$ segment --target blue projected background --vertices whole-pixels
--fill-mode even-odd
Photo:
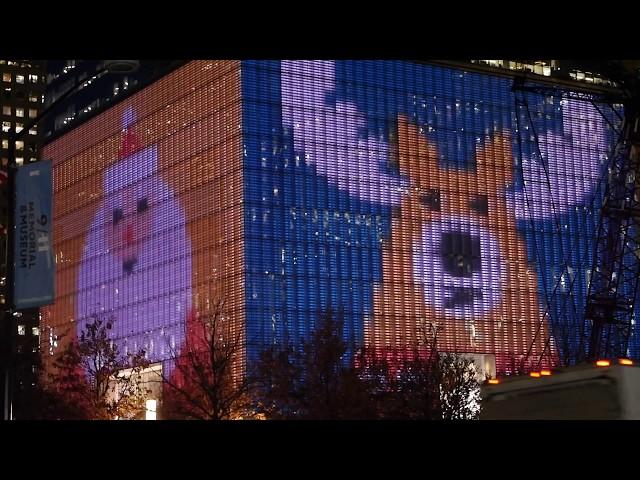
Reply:
[[[593,240],[602,189],[600,178],[614,139],[607,123],[590,103],[512,92],[509,79],[401,61],[246,61],[242,67],[244,151],[246,303],[247,338],[255,345],[298,341],[310,333],[320,311],[331,307],[343,311],[346,341],[352,346],[403,347],[414,341],[418,325],[425,321],[443,328],[439,340],[442,350],[496,354],[499,370],[508,369],[509,358],[530,355],[545,364],[575,348],[577,328],[582,322],[588,270],[592,264]],[[600,106],[611,121],[615,112]]]

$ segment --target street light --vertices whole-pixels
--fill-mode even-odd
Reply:
[[[11,389],[15,354],[14,349],[15,332],[16,328],[14,313],[14,294],[13,290],[14,276],[14,238],[15,178],[17,166],[15,159],[16,142],[48,115],[52,110],[70,95],[91,80],[105,73],[124,74],[136,71],[139,67],[139,60],[105,60],[102,67],[96,71],[91,79],[76,80],[75,84],[61,95],[30,122],[17,133],[14,121],[9,131],[8,142],[8,153],[7,182],[9,198],[6,261],[7,273],[5,287],[5,299],[7,307],[6,311],[7,333],[0,337],[0,342],[6,355],[4,359],[4,405],[3,420],[10,420],[12,416],[12,394]]]

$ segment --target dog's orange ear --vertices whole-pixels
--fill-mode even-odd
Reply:
[[[477,150],[476,156],[476,160],[478,180],[482,183],[488,185],[496,185],[497,188],[501,188],[512,183],[513,179],[513,154],[509,135],[506,131],[501,133],[497,133],[482,147]]]
[[[437,148],[428,142],[427,138],[421,133],[418,126],[412,123],[403,115],[399,115],[398,120],[398,158],[400,171],[403,175],[408,177],[413,185],[432,188],[437,187],[440,183],[440,170],[438,164]]]

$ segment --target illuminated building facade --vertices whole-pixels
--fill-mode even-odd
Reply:
[[[332,308],[341,311],[345,339],[352,353],[364,345],[397,352],[415,344],[420,325],[433,325],[440,350],[479,355],[502,374],[519,362],[528,366],[549,365],[575,347],[577,326],[581,326],[604,170],[614,136],[608,122],[591,103],[512,92],[510,79],[441,66],[397,61],[193,61],[177,69],[46,145],[45,156],[54,160],[55,251],[57,264],[56,303],[43,311],[42,337],[49,349],[61,334],[81,328],[93,314],[108,314],[114,319],[113,337],[125,352],[144,348],[153,362],[168,365],[184,340],[187,320],[202,314],[219,298],[225,299],[227,313],[246,341],[246,365],[253,363],[262,349],[277,343],[297,344],[311,333],[320,312]],[[610,107],[600,106],[608,121],[616,117]]]

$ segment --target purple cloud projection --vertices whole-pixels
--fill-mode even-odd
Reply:
[[[388,160],[388,143],[369,136],[361,138],[358,132],[366,126],[366,118],[352,102],[338,101],[331,105],[325,101],[327,94],[335,90],[335,66],[333,61],[282,61],[281,74],[283,123],[293,129],[294,147],[296,152],[304,153],[306,162],[316,167],[318,173],[340,188],[363,200],[396,206],[401,200],[408,183],[400,177],[383,173],[383,166]]]
[[[537,140],[542,159],[537,154],[531,158],[523,157],[523,168],[524,187],[517,191],[511,200],[517,218],[532,219],[542,219],[552,217],[564,213],[567,209],[584,202],[585,197],[589,195],[600,176],[602,159],[608,144],[605,123],[597,108],[588,102],[576,100],[563,100],[562,112],[563,118],[563,133],[559,134],[549,131],[542,133]],[[581,181],[574,181],[577,176]]]

